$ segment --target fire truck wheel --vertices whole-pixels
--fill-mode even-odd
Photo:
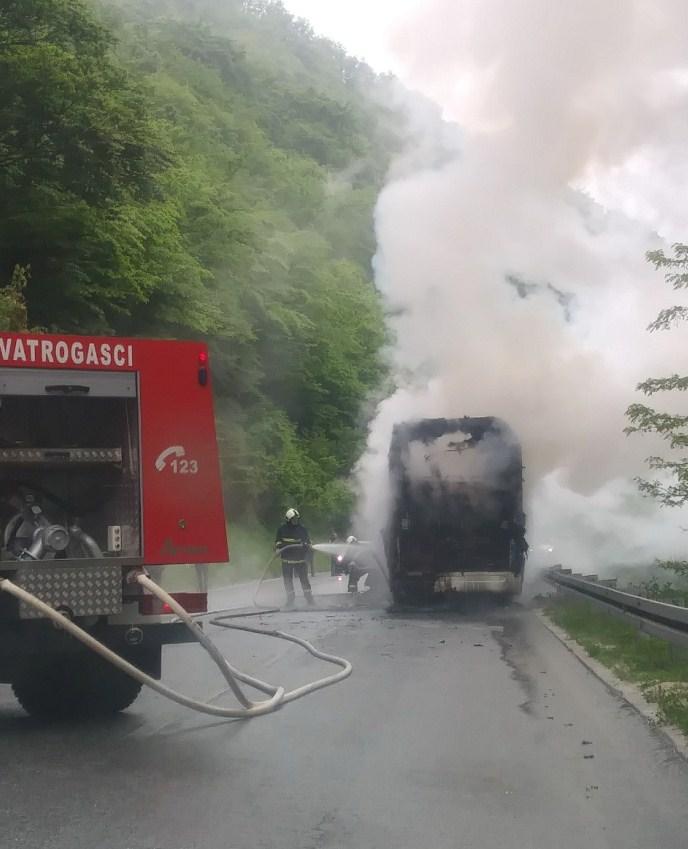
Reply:
[[[80,654],[67,657],[43,659],[27,664],[20,677],[13,682],[13,692],[20,703],[29,715],[46,718],[65,718],[108,715],[124,710],[136,699],[142,685],[97,656]]]

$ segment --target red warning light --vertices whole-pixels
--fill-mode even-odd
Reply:
[[[201,386],[206,386],[208,379],[208,355],[207,351],[200,351],[198,355],[198,381]]]

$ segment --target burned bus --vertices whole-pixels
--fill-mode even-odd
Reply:
[[[518,594],[522,587],[527,548],[523,507],[523,469],[521,447],[515,435],[504,421],[491,417],[451,419],[427,419],[399,424],[394,427],[389,456],[391,506],[385,534],[385,548],[394,600],[403,603],[425,603],[438,595],[447,593],[492,592],[507,597]]]

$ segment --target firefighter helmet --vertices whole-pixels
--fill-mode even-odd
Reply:
[[[300,517],[299,511],[294,508],[290,508],[285,512],[285,517],[288,522],[294,520],[294,519],[298,520]]]

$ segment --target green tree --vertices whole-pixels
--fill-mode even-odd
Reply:
[[[213,364],[228,501],[234,516],[241,511],[272,521],[288,501],[297,500],[313,517],[345,516],[353,498],[346,481],[366,433],[360,408],[382,376],[379,352],[385,332],[380,300],[372,284],[371,261],[374,250],[373,207],[393,144],[382,153],[377,120],[373,120],[352,72],[347,83],[339,71],[341,50],[321,50],[311,31],[294,28],[291,17],[275,4],[256,5],[249,15],[236,4],[158,2],[154,19],[144,8],[122,1],[118,30],[122,57],[147,77],[157,118],[170,122],[170,136],[183,177],[176,188],[183,213],[182,226],[189,248],[207,272],[223,317],[223,329],[212,334]],[[159,327],[155,296],[138,314]],[[159,14],[174,7],[177,20],[173,23]],[[205,22],[192,23],[190,6]]]
[[[390,159],[403,135],[404,117],[383,106],[390,84],[270,0],[8,0],[0,5],[0,311],[0,327],[38,326],[47,330],[206,338],[210,345],[227,500],[234,521],[243,514],[271,523],[289,502],[298,501],[313,522],[344,521],[353,497],[347,480],[365,436],[364,403],[381,381],[384,322],[370,267],[375,247],[372,211]],[[30,277],[16,277],[14,269],[31,267]]]
[[[0,288],[0,330],[17,332],[27,330],[27,309],[24,297],[24,293],[30,274],[30,269],[16,266],[9,282],[6,286]]]
[[[647,459],[651,470],[660,474],[652,479],[637,479],[641,492],[658,500],[663,506],[676,507],[688,503],[688,415],[663,411],[642,403],[631,404],[627,411],[630,424],[626,429],[626,433],[646,433],[658,435],[666,444],[669,451],[668,456],[652,456]],[[667,255],[662,249],[648,253],[648,260],[657,268],[665,271],[665,280],[677,291],[688,289],[688,245],[679,243],[673,245],[671,254]],[[675,373],[664,377],[650,378],[636,387],[646,396],[650,397],[662,392],[685,392],[688,388],[688,376]],[[688,306],[678,304],[664,309],[648,327],[649,331],[668,330],[688,319]],[[682,575],[688,575],[688,561],[674,560],[662,562],[662,566]]]
[[[113,38],[81,0],[9,0],[0,9],[0,274],[7,276],[16,265],[31,266],[32,274],[25,293],[32,318],[46,328],[108,332],[114,329],[117,317],[129,314],[165,284],[175,291],[202,284],[202,269],[186,254],[179,226],[179,208],[166,190],[162,179],[171,157],[150,114],[142,86],[113,58]]]

